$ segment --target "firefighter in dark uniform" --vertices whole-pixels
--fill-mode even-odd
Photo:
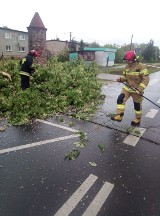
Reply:
[[[125,104],[128,99],[129,99],[130,95],[133,99],[135,113],[135,117],[133,121],[131,123],[132,126],[139,126],[141,121],[142,111],[142,102],[144,90],[148,84],[149,82],[149,73],[145,66],[141,63],[140,64],[139,59],[136,55],[134,51],[128,51],[125,53],[124,60],[128,63],[123,72],[123,76],[118,78],[116,82],[125,82],[126,84],[123,88],[121,94],[118,96],[117,101],[117,110],[116,115],[112,116],[111,119],[115,121],[121,122],[124,114],[125,108]]]
[[[21,86],[22,90],[24,90],[30,86],[30,77],[35,71],[35,69],[36,68],[32,67],[33,62],[33,58],[37,58],[38,56],[38,54],[36,50],[30,50],[29,52],[20,62],[21,69],[20,70],[21,82]]]

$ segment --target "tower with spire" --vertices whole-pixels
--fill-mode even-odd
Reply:
[[[39,56],[37,59],[37,63],[42,64],[44,64],[47,60],[46,43],[46,32],[47,30],[44,25],[38,13],[39,12],[36,12],[33,17],[29,26],[28,28],[27,26],[28,32],[28,48],[29,50],[34,49],[38,52]]]

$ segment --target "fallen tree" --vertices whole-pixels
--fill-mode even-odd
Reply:
[[[24,91],[20,90],[19,62],[15,61],[7,61],[2,65],[0,66],[0,70],[7,72],[11,75],[12,81],[6,79],[0,74],[0,117],[4,117],[13,125],[20,125],[29,123],[32,120],[36,118],[47,118],[59,113],[63,113],[71,115],[74,117],[84,119],[89,118],[95,111],[98,104],[102,102],[101,91],[101,84],[97,81],[98,67],[94,61],[90,65],[86,65],[82,60],[78,60],[71,62],[58,62],[56,58],[51,58],[46,64],[42,66],[38,65],[34,65],[36,70],[31,81],[31,87]]]

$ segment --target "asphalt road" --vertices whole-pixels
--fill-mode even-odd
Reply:
[[[37,120],[32,125],[20,127],[7,127],[5,131],[0,132],[0,216],[92,216],[159,216],[160,214],[160,152],[160,125],[159,108],[146,100],[143,101],[143,119],[140,127],[135,129],[134,133],[129,135],[128,131],[131,121],[134,117],[133,105],[131,99],[127,102],[125,115],[123,121],[119,123],[112,122],[108,116],[116,110],[116,99],[121,90],[122,84],[110,81],[103,87],[102,91],[106,96],[105,103],[101,105],[96,113],[89,122],[75,120],[67,116],[63,116],[57,117],[43,121]],[[150,75],[151,81],[145,92],[145,96],[149,98],[160,105],[160,72]],[[74,149],[78,149],[80,153],[76,160],[68,160],[65,156]],[[86,133],[87,140],[82,143],[83,140],[78,131],[82,134]],[[103,153],[98,145],[100,145],[105,148]],[[79,143],[83,148],[77,147]],[[0,125],[4,125],[2,119]]]

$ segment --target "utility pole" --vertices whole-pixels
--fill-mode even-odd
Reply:
[[[71,52],[71,44],[72,36],[72,32],[69,32],[70,36],[70,40],[69,45],[70,49],[69,49]]]
[[[71,43],[72,36],[72,32],[68,32],[70,33],[70,41]]]
[[[132,33],[131,39],[130,50],[132,49],[132,43],[133,35]]]

